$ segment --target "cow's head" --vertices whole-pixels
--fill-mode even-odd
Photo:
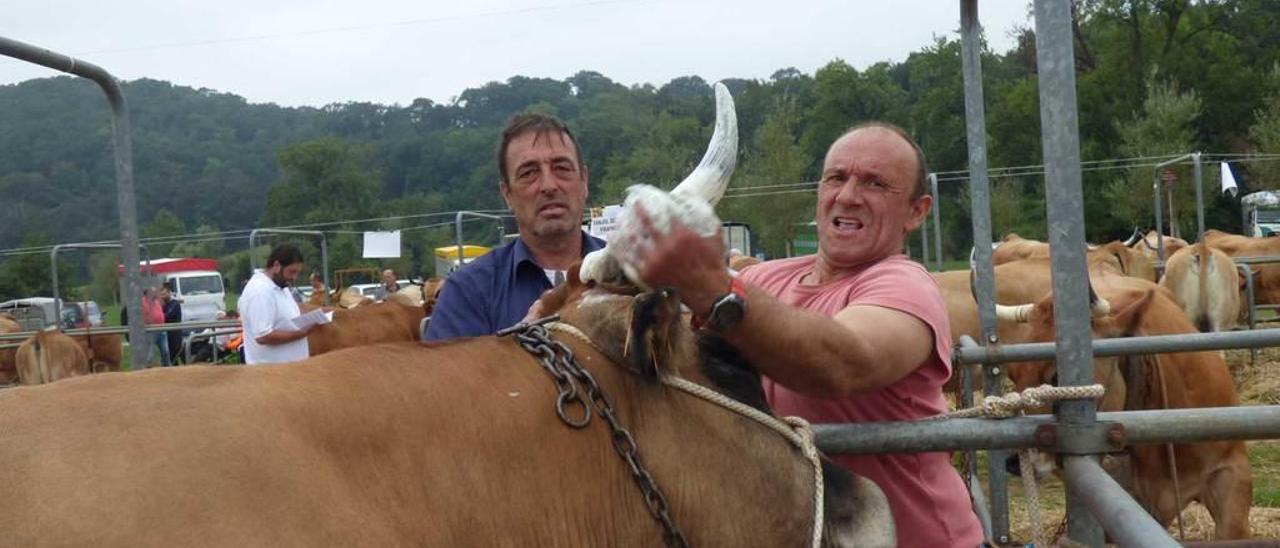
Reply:
[[[1126,289],[1106,291],[1106,300],[1098,297],[1090,286],[1090,299],[1093,313],[1091,323],[1093,338],[1129,337],[1141,334],[1154,305],[1169,297],[1158,287],[1145,282],[1125,280]],[[1131,392],[1146,386],[1145,382],[1128,382],[1135,377],[1145,375],[1150,365],[1142,362],[1148,358],[1138,356],[1125,358],[1113,357],[1094,358],[1093,370],[1094,382],[1102,385],[1107,392],[1097,406],[1100,411],[1116,411],[1125,409],[1127,400],[1136,396]],[[1031,328],[1030,342],[1053,342],[1055,337],[1053,296],[1049,295],[1034,304],[1010,307],[997,304],[997,315],[1000,320],[1026,322]],[[1007,369],[1015,390],[1019,391],[1044,384],[1058,385],[1058,376],[1054,361],[1012,362]],[[1034,464],[1036,477],[1042,477],[1054,471],[1054,462],[1046,455],[1042,454]],[[1005,465],[1012,473],[1020,472],[1016,456],[1012,456]],[[1052,409],[1045,407],[1027,411],[1031,413],[1051,413]]]
[[[612,361],[655,383],[659,375],[673,374],[709,387],[740,402],[771,415],[757,370],[721,337],[703,332],[695,333],[681,307],[678,295],[671,289],[644,290],[630,283],[610,284],[580,280],[577,267],[570,269],[566,282],[542,295],[540,309],[544,315],[559,314],[560,320],[577,328],[589,337],[596,348]],[[824,458],[822,462],[824,483],[824,548],[874,545],[887,538],[887,545],[892,545],[893,530],[886,499],[880,489],[868,480],[854,476]]]

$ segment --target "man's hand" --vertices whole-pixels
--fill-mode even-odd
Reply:
[[[721,234],[718,230],[714,236],[702,236],[678,220],[672,220],[668,232],[656,228],[640,204],[634,204],[635,213],[643,228],[643,236],[631,252],[640,268],[640,276],[645,284],[653,288],[674,287],[683,301],[696,316],[706,316],[717,299],[730,290],[730,275],[724,261],[726,251]]]
[[[523,319],[522,318],[521,323],[529,322],[542,317],[543,304],[540,298],[531,305]]]

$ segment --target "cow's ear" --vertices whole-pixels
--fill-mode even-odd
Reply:
[[[669,361],[674,338],[680,321],[680,302],[673,289],[663,289],[658,291],[636,295],[633,299],[632,309],[623,351],[624,362],[627,367],[646,378],[656,379],[661,366]]]

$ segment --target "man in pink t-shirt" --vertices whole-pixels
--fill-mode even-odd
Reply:
[[[924,191],[927,170],[922,152],[904,131],[890,124],[874,123],[854,127],[830,146],[819,185],[816,217],[820,249],[816,255],[763,263],[746,269],[740,278],[732,278],[724,266],[724,245],[719,236],[703,237],[681,225],[665,231],[649,225],[646,236],[652,243],[639,251],[640,277],[650,287],[675,287],[694,315],[694,322],[721,334],[762,372],[768,401],[780,415],[797,415],[816,423],[914,420],[947,411],[941,388],[950,373],[949,325],[940,290],[924,269],[901,254],[908,233],[921,225],[933,202]],[[890,501],[900,546],[980,546],[983,535],[963,483],[945,453],[837,456],[835,462],[877,483]]]

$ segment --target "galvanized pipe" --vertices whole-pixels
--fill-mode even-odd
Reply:
[[[826,454],[871,454],[954,451],[984,449],[1018,449],[1036,446],[1035,433],[1038,427],[1055,422],[1052,415],[1029,415],[1005,419],[950,419],[946,420],[813,425],[818,447]],[[1124,424],[1125,445],[1211,442],[1215,441],[1280,439],[1280,406],[1230,407],[1104,412],[1097,413],[1098,420]]]
[[[504,220],[502,216],[483,213],[472,211],[459,211],[455,217],[455,234],[458,258],[457,256],[459,269],[465,263],[464,256],[464,243],[463,228],[464,218],[468,216],[472,217],[489,219],[494,220],[499,222],[500,236],[500,244],[503,235],[505,234],[505,227],[500,223]],[[438,277],[442,273],[436,273]]]
[[[122,247],[119,242],[82,242],[76,243],[57,244],[50,251],[52,297],[54,301],[55,325],[61,326],[61,306],[57,257],[61,249],[118,249]],[[150,257],[145,244],[139,244],[142,248],[148,269],[150,266]]]
[[[320,240],[322,277],[325,289],[322,305],[327,306],[331,304],[328,254],[327,245],[327,235],[321,231],[272,228],[254,228],[249,235],[248,242],[251,270],[257,269],[255,249],[258,234],[262,233],[318,236]]]
[[[1092,333],[1084,232],[1083,198],[1081,176],[1071,5],[1068,0],[1036,0],[1035,5],[1035,29],[1040,107],[1049,243],[1051,247],[1051,276],[1053,284],[1055,337],[1058,344],[1057,370],[1060,386],[1078,386],[1093,383]],[[1068,537],[1089,546],[1102,546],[1103,537],[1096,521],[1084,510],[1080,486],[1068,482],[1067,488]],[[1058,420],[1065,425],[1087,426],[1095,422],[1096,405],[1093,400],[1070,400],[1059,403],[1055,409]],[[1063,444],[1074,445],[1081,429],[1065,428],[1060,433]]]
[[[940,211],[941,201],[938,189],[938,179],[936,173],[929,173],[931,192],[933,199],[932,211],[933,221],[934,239],[933,237],[935,251],[934,256],[936,263],[936,271],[941,272],[944,268],[942,256]]]
[[[1115,543],[1121,546],[1163,547],[1177,548],[1181,546],[1117,483],[1105,472],[1093,456],[1066,456],[1064,460],[1064,469],[1068,486],[1074,487],[1085,507],[1099,521]]]
[[[1197,221],[1198,235],[1196,241],[1203,241],[1205,229],[1204,212],[1202,174],[1202,164],[1200,151],[1193,153],[1195,190],[1197,209]]]
[[[962,71],[964,88],[966,131],[974,246],[976,302],[978,310],[980,331],[984,343],[993,344],[998,343],[995,313],[995,277],[991,250],[992,235],[985,121],[985,103],[982,82],[981,59],[981,27],[978,19],[977,0],[961,0]],[[1000,451],[989,454],[988,465],[992,511],[992,526],[997,542],[1009,541],[1007,478],[1002,464],[1005,457]],[[989,395],[1000,395],[1002,386],[999,368],[984,368],[984,392]]]
[[[1091,340],[1092,353],[1094,357],[1107,357],[1139,354],[1172,353],[1232,349],[1273,347],[1280,346],[1280,328],[1243,331],[1196,333]],[[1057,357],[1057,344],[1046,342],[987,347],[961,346],[954,351],[953,362],[957,364],[1028,362],[1052,360]]]
[[[86,78],[96,82],[104,93],[112,111],[112,131],[118,215],[125,277],[124,305],[130,317],[130,331],[137,337],[143,337],[138,247],[139,243],[132,159],[132,148],[127,103],[118,82],[110,73],[98,66],[69,56],[0,36],[0,54]],[[146,367],[142,356],[136,354],[131,360],[133,368],[141,369]]]
[[[1157,252],[1160,263],[1167,259],[1164,254],[1163,241],[1162,210],[1160,195],[1163,190],[1163,182],[1160,176],[1160,170],[1167,166],[1177,164],[1194,157],[1194,154],[1185,154],[1172,159],[1159,163],[1154,167],[1153,184],[1154,206],[1156,221],[1155,229],[1157,234]],[[1173,213],[1171,208],[1170,214],[1171,220],[1171,226],[1173,221]],[[1203,231],[1203,226],[1200,231],[1202,237]],[[1172,225],[1170,228],[1172,234]],[[1172,209],[1172,202],[1170,206]]]
[[[193,329],[240,327],[239,322],[234,320],[212,320],[208,321],[200,321],[173,323],[145,326],[144,333],[152,333]],[[133,335],[128,327],[116,326],[98,327],[60,330],[63,334],[73,336],[89,334],[120,334],[129,333],[132,339]],[[15,340],[24,340],[40,331],[24,331],[0,334],[0,341]]]

